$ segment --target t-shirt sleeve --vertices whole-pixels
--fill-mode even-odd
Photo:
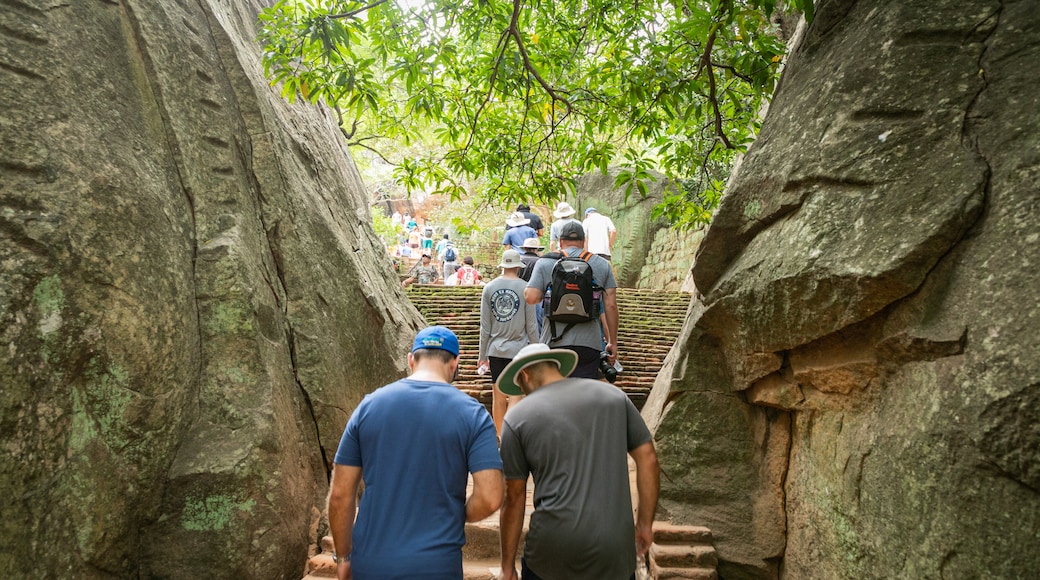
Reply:
[[[474,435],[469,448],[467,460],[468,468],[470,473],[491,469],[503,470],[503,465],[496,441],[495,428],[491,417],[482,406],[478,404],[474,418]]]
[[[336,464],[358,467],[363,467],[361,454],[359,433],[361,420],[367,406],[364,399],[351,416],[342,435],[334,460]]]
[[[627,440],[628,450],[630,451],[646,443],[652,439],[652,435],[649,430],[639,412],[631,401],[625,396],[627,419]]]
[[[504,474],[506,479],[527,479],[530,472],[530,468],[528,464],[519,440],[518,436],[509,424],[505,421],[502,428],[502,435],[500,452],[502,457],[504,468]]]
[[[539,259],[534,263],[531,278],[526,287],[537,289],[544,292],[550,281],[549,277],[551,270],[550,260],[544,259]]]

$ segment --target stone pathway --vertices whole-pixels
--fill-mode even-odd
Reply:
[[[703,580],[717,580],[717,559],[711,532],[708,528],[692,526],[676,526],[666,522],[656,521],[654,525],[654,542],[650,551],[651,576],[659,580],[678,579]],[[499,515],[498,511],[480,522],[465,524],[467,543],[463,548],[464,568],[463,580],[488,580],[496,578],[500,570]],[[336,567],[331,558],[333,548],[331,536],[322,539],[322,552],[308,561],[303,580],[319,580],[336,576]],[[534,510],[533,499],[534,481],[529,479],[523,531],[526,535],[531,514]],[[637,505],[634,462],[629,458],[630,487],[633,497],[633,506]],[[520,551],[522,554],[523,538],[522,534]]]
[[[666,356],[678,334],[690,300],[689,293],[644,290],[618,289],[620,317],[619,339],[623,369],[615,385],[625,391],[639,409],[643,405]],[[429,323],[448,326],[459,336],[461,349],[460,377],[454,384],[489,407],[491,403],[491,378],[476,374],[477,353],[479,338],[479,303],[482,287],[446,287],[438,285],[413,285],[408,288],[409,297]],[[715,580],[717,563],[711,531],[704,527],[674,526],[666,522],[654,522],[655,542],[651,549],[651,568],[654,579],[675,579]],[[483,521],[466,525],[467,544],[463,548],[465,580],[487,580],[496,576],[499,570],[499,516],[497,512]],[[331,558],[331,537],[322,540],[322,552],[309,559],[304,580],[335,577],[335,566]],[[533,510],[533,481],[529,485],[524,531]],[[630,459],[631,490],[635,493],[634,465]]]

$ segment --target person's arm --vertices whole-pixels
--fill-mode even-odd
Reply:
[[[492,407],[492,417],[496,432],[496,436],[500,436],[505,414],[508,406],[508,397],[499,390],[497,382],[492,385],[493,396]]]
[[[609,244],[608,248],[612,250],[614,244],[617,236],[617,230],[615,229],[609,232]]]
[[[491,319],[492,315],[490,306],[487,299],[486,292],[482,291],[480,303],[479,335],[478,348],[478,366],[483,363],[487,362],[487,353],[492,321]]]
[[[502,505],[503,497],[503,472],[499,469],[487,469],[472,473],[473,489],[465,504],[467,522],[477,522],[489,516]]]
[[[330,489],[328,504],[329,525],[333,540],[334,550],[338,559],[337,572],[339,580],[345,580],[351,578],[350,562],[349,558],[352,548],[352,533],[356,512],[358,488],[361,480],[362,471],[360,467],[335,464]]]
[[[537,311],[535,305],[529,304],[524,304],[526,323],[525,330],[529,343],[535,343],[539,341],[539,337]],[[525,303],[526,301],[526,288],[525,290]]]
[[[544,293],[543,291],[529,286],[524,290],[525,301],[530,305],[535,305],[542,301]]]
[[[507,479],[505,487],[505,499],[500,514],[501,573],[499,578],[503,580],[513,580],[517,578],[516,565],[515,563],[522,529],[525,510],[527,479]]]
[[[636,481],[638,500],[636,520],[636,544],[637,556],[646,554],[653,541],[653,531],[652,526],[655,514],[659,492],[659,464],[652,440],[628,452],[636,464]]]
[[[607,324],[604,330],[608,344],[606,348],[608,355],[608,361],[611,365],[616,361],[618,353],[618,344],[617,346],[618,335],[619,313],[617,303],[617,297],[616,288],[606,288],[603,293],[604,307]]]

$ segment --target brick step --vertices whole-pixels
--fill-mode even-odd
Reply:
[[[624,371],[619,375],[615,385],[623,390],[639,408],[644,403],[671,347],[680,332],[690,298],[690,294],[647,290],[618,289],[618,299],[621,312],[621,322],[618,334]],[[442,324],[450,327],[459,336],[461,349],[459,378],[455,383],[456,387],[488,406],[492,398],[490,378],[476,374],[477,354],[479,343],[479,303],[482,287],[447,287],[435,285],[422,286],[412,285],[407,290],[409,297],[429,324]]]

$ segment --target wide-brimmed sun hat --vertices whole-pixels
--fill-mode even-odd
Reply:
[[[503,269],[510,268],[523,268],[525,265],[521,258],[519,253],[515,250],[510,249],[505,251],[504,250],[502,261],[498,266]]]
[[[566,377],[573,372],[578,362],[578,355],[574,351],[566,349],[552,349],[545,343],[532,343],[522,348],[513,359],[503,370],[499,377],[498,388],[501,392],[507,395],[523,395],[522,389],[516,384],[515,379],[518,373],[532,365],[543,362],[553,362],[558,366],[561,374]]]
[[[542,249],[545,247],[540,244],[540,240],[537,238],[526,238],[521,247],[525,249]]]
[[[557,219],[562,219],[573,215],[577,212],[571,205],[566,202],[561,202],[557,207],[557,209],[553,212],[553,216]]]
[[[506,220],[506,224],[510,227],[515,227],[523,225],[530,223],[530,219],[525,216],[519,212],[515,212]]]

